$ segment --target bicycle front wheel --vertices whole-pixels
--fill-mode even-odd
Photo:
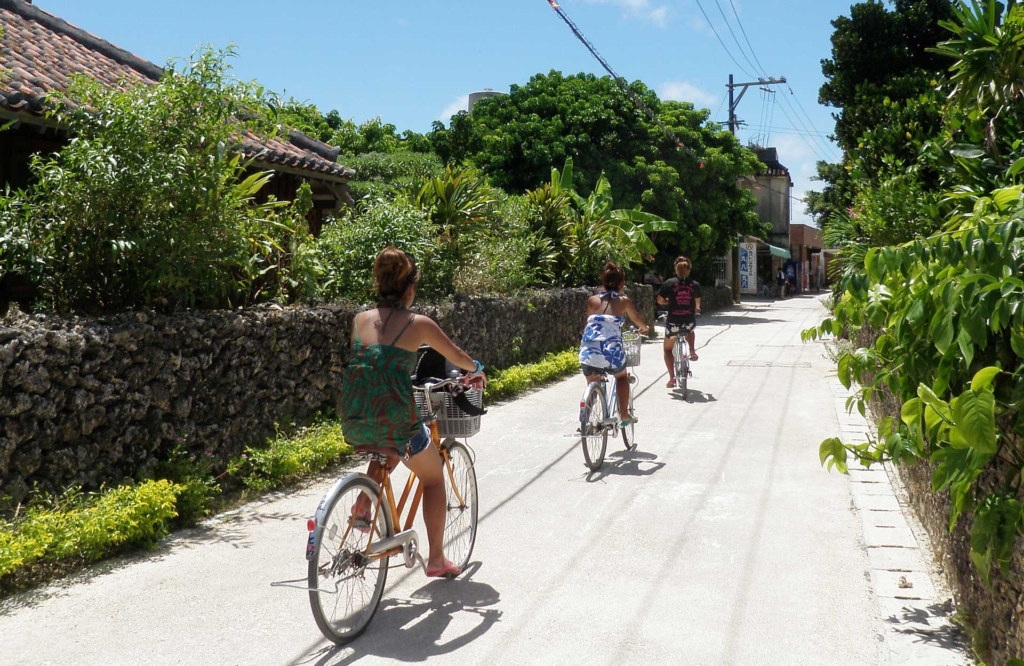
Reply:
[[[447,509],[444,536],[444,546],[445,556],[463,570],[468,566],[474,546],[477,531],[478,509],[477,483],[473,459],[467,446],[452,440],[443,447],[447,450],[446,478],[446,497]]]
[[[677,340],[674,351],[675,368],[677,389],[680,389],[685,400],[687,394],[687,388],[689,372],[689,364],[687,346]]]
[[[594,383],[589,385],[584,397],[583,404],[581,408],[581,422],[580,429],[582,446],[586,464],[592,471],[597,469],[603,464],[607,443],[607,430],[604,426],[604,422],[607,417],[607,409],[602,396],[602,384]]]
[[[380,494],[379,487],[368,478],[354,477],[341,486],[333,498],[329,499],[323,523],[323,531],[309,563],[308,580],[310,604],[316,624],[327,639],[341,646],[357,637],[365,630],[378,608],[386,582],[389,558],[370,559],[366,554],[370,542],[394,535],[390,511],[386,505],[381,505],[375,527],[371,525]]]

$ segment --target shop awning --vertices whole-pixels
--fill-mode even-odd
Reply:
[[[784,248],[779,247],[765,243],[769,249],[771,255],[779,257],[783,259],[791,259],[792,256],[790,251]]]

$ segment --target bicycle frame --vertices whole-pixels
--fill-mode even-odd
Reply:
[[[402,533],[410,533],[422,498],[423,488],[416,476],[411,470],[400,499],[396,505],[394,491],[391,481],[391,469],[388,464],[388,458],[380,454],[372,454],[370,459],[378,462],[379,469],[377,478],[370,477],[381,489],[373,508],[369,536],[364,554],[368,560],[373,561],[403,554],[407,539],[400,539],[398,543],[393,545],[380,533],[382,540],[375,542],[374,538],[378,533],[378,519],[382,509],[390,512],[396,537]],[[441,445],[436,419],[432,419],[428,424],[432,444],[442,458],[451,487],[461,507],[465,507],[465,502],[455,480],[448,450]],[[342,536],[340,542],[344,544],[354,526],[350,522]],[[407,501],[410,503],[403,528],[398,530]],[[412,532],[413,541],[417,539],[416,533]],[[321,522],[318,515],[317,524]]]

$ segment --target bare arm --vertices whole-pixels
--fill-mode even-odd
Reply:
[[[695,300],[696,313],[700,313],[701,309],[701,299],[702,298],[698,297]]]
[[[665,297],[658,295],[656,299],[658,305],[667,305],[669,304],[669,300]]]
[[[631,299],[624,298],[626,309],[626,313],[629,317],[638,327],[643,334],[647,333],[649,329],[648,325],[643,320],[636,309]]]
[[[476,363],[467,353],[456,345],[452,341],[433,320],[425,316],[418,316],[416,320],[419,343],[428,345],[441,354],[448,360],[459,368],[472,372],[476,369]]]

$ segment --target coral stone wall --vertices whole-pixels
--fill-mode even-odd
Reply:
[[[73,484],[89,489],[128,478],[145,479],[179,441],[191,451],[209,451],[221,467],[247,447],[267,440],[279,422],[305,423],[317,412],[335,410],[340,389],[340,372],[348,360],[350,323],[359,308],[336,306],[292,308],[267,307],[243,311],[205,311],[163,315],[150,312],[125,313],[97,319],[74,317],[9,315],[0,320],[0,512],[22,502],[34,485],[53,493]],[[466,299],[417,309],[436,318],[460,345],[491,368],[536,360],[548,352],[562,351],[578,343],[590,289],[537,291],[514,297]],[[653,289],[638,285],[629,290],[647,321],[654,319]]]

